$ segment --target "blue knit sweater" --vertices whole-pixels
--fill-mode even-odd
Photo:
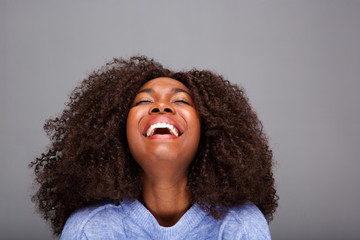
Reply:
[[[123,200],[118,207],[112,204],[107,204],[87,207],[74,212],[67,221],[64,228],[61,236],[61,240],[83,240],[102,239],[106,240],[115,239],[148,239],[161,240],[174,239],[178,240],[182,239],[186,240],[217,239],[232,239],[255,240],[271,239],[268,225],[263,215],[257,207],[251,203],[247,203],[238,207],[232,208],[223,220],[217,220],[207,214],[195,203],[174,226],[168,227],[164,227],[160,226],[152,214],[138,201],[129,202],[131,201]]]

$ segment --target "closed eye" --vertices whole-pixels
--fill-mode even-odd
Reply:
[[[190,105],[190,103],[184,100],[176,100],[175,103],[183,103],[189,105]]]
[[[150,100],[141,100],[137,102],[136,101],[135,106],[138,106],[139,104],[146,103],[150,103]]]

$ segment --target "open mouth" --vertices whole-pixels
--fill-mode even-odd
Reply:
[[[154,139],[158,138],[163,139],[169,138],[171,139],[180,137],[183,133],[183,130],[181,126],[173,119],[167,116],[158,116],[156,117],[151,119],[146,125],[143,131],[143,136],[147,138]]]
[[[165,135],[167,134],[176,137],[180,136],[181,134],[178,128],[173,125],[169,123],[165,123],[157,122],[159,123],[152,124],[147,130],[145,134],[146,137],[151,137],[155,135]]]

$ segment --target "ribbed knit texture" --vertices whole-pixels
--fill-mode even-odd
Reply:
[[[160,226],[152,214],[138,201],[133,201],[123,200],[118,207],[112,204],[107,204],[87,207],[79,210],[72,214],[65,224],[60,240],[95,240],[126,239],[146,239],[163,240],[174,239],[179,240],[184,239],[188,240],[192,239],[196,240],[207,239],[226,239],[260,240],[271,239],[269,229],[266,221],[263,215],[257,207],[251,203],[247,203],[238,207],[232,208],[223,220],[215,220],[213,217],[209,216],[195,203],[174,226],[168,227],[164,227]]]

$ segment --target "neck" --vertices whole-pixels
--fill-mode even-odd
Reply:
[[[161,226],[169,227],[176,224],[176,223],[183,215],[189,208],[190,204],[190,194],[186,191],[187,177],[175,180],[168,180],[150,179],[146,176],[143,176],[143,181],[142,185],[143,189],[143,203],[153,215]]]

